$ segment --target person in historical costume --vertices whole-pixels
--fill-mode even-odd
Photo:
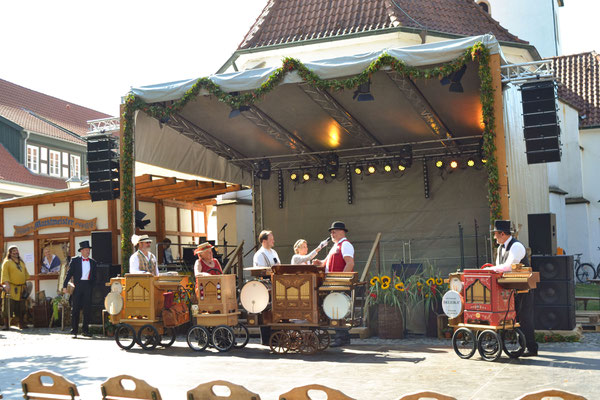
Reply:
[[[63,293],[67,293],[67,287],[72,278],[75,288],[71,296],[72,302],[72,310],[71,317],[72,329],[70,333],[76,338],[79,330],[79,326],[80,312],[83,311],[82,336],[91,337],[92,335],[89,331],[89,325],[91,313],[92,292],[96,275],[97,262],[90,257],[90,252],[92,248],[89,241],[82,241],[79,245],[79,250],[80,255],[71,259],[68,272],[63,283]]]
[[[494,266],[485,268],[500,272],[507,272],[512,270],[512,265],[520,263],[529,266],[524,245],[511,235],[511,221],[505,220],[496,220],[494,226],[494,237],[499,246],[497,251],[496,262]],[[538,352],[538,346],[535,340],[534,323],[534,298],[533,289],[525,293],[517,293],[515,299],[515,304],[517,319],[520,324],[520,328],[525,337],[527,350],[521,357],[526,357],[537,356]]]
[[[26,289],[26,283],[29,275],[24,262],[20,257],[18,247],[13,245],[9,247],[1,268],[0,283],[3,288],[2,292],[4,324],[3,330],[8,330],[10,325],[10,321],[13,316],[17,318],[20,330],[28,328],[24,319],[26,299],[28,293]]]
[[[218,275],[223,273],[222,268],[218,260],[214,258],[212,251],[213,247],[210,243],[206,242],[201,244],[194,250],[194,254],[199,256],[194,265],[194,270],[195,276]]]
[[[293,247],[295,255],[293,255],[290,263],[294,265],[303,264],[309,264],[311,260],[313,260],[322,248],[323,249],[327,244],[329,239],[322,241],[319,246],[309,253],[308,252],[308,246],[307,241],[303,239],[298,239]]]
[[[133,235],[131,240],[137,250],[131,255],[129,262],[129,272],[133,274],[138,274],[147,273],[157,277],[159,273],[158,268],[158,264],[156,256],[150,252],[152,241],[147,235]]]
[[[354,248],[347,238],[346,235],[348,231],[344,223],[340,221],[334,221],[329,229],[331,238],[334,243],[325,260],[314,260],[314,265],[325,266],[326,272],[352,272],[354,267]],[[350,344],[350,335],[348,329],[336,329],[334,340],[330,347],[338,347]]]
[[[43,256],[41,270],[42,274],[52,273],[56,273],[60,272],[61,262],[60,258],[53,253],[50,247],[45,247],[43,252]]]

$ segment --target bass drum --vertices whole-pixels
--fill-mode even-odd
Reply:
[[[323,310],[327,317],[333,320],[337,320],[346,318],[350,315],[351,307],[351,298],[346,293],[340,292],[332,292],[325,297],[323,301]]]
[[[266,281],[254,280],[246,283],[242,288],[240,294],[240,301],[245,310],[250,313],[260,313],[266,309],[270,305],[271,299],[271,283]]]
[[[110,315],[116,315],[120,314],[123,308],[123,300],[120,293],[114,292],[110,292],[106,297],[104,303],[106,309]]]

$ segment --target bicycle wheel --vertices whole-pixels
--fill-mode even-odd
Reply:
[[[577,280],[581,283],[588,283],[589,278],[590,279],[595,279],[596,277],[596,272],[592,264],[587,263],[583,263],[578,266],[576,270],[576,274]]]
[[[456,330],[452,338],[452,342],[453,348],[455,352],[460,358],[467,359],[473,356],[476,350],[476,341],[475,334],[470,329],[462,327]]]
[[[187,337],[187,341],[188,345],[192,350],[197,351],[202,351],[206,349],[209,343],[209,333],[207,329],[202,326],[197,325],[192,327],[188,330]]]
[[[512,330],[502,331],[502,344],[504,352],[511,358],[517,358],[521,356],[525,351],[526,343],[525,336],[519,328],[516,328]]]
[[[237,324],[237,325],[232,328],[234,333],[235,343],[234,341],[233,347],[237,349],[245,347],[249,340],[249,332],[246,326],[240,323]]]
[[[138,344],[145,350],[151,350],[155,348],[159,344],[161,340],[161,336],[153,325],[147,324],[148,325],[143,325],[140,329],[138,333],[137,340]]]
[[[502,339],[500,335],[495,331],[491,330],[484,330],[479,336],[477,343],[477,347],[480,354],[483,359],[487,361],[495,361],[499,359],[501,355],[503,350]]]
[[[175,328],[171,327],[167,327],[163,328],[163,334],[161,335],[161,339],[159,345],[162,347],[167,348],[169,347],[174,343],[176,339],[176,335]]]
[[[114,335],[117,345],[121,348],[127,350],[131,349],[134,345],[136,340],[136,336],[135,331],[131,325],[125,323],[121,323],[116,326]]]

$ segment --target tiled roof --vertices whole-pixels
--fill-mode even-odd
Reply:
[[[110,117],[109,115],[31,90],[4,80],[0,79],[0,115],[27,130],[48,136],[65,140],[76,143],[84,144],[84,142],[41,120],[24,110],[29,110],[42,117],[64,128],[81,136],[85,135],[88,130],[87,121]]]
[[[347,34],[371,31],[402,26],[441,32],[465,36],[477,35],[491,33],[500,41],[527,43],[509,32],[487,14],[472,0],[269,0],[262,12],[237,49],[247,49],[277,44],[297,42],[310,39],[341,36]]]
[[[595,52],[583,53],[552,58],[552,64],[555,75],[559,83],[558,90],[558,95],[569,103],[579,109],[580,118],[580,126],[585,127],[600,126],[600,55]]]
[[[34,174],[16,160],[4,146],[0,144],[0,160],[3,160],[0,164],[0,181],[4,181],[14,183],[24,184],[38,187],[54,189],[66,189],[68,186],[64,179]]]

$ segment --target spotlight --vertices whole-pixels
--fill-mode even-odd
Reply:
[[[435,166],[438,168],[442,168],[444,166],[444,162],[442,160],[438,160],[435,162]]]
[[[290,175],[290,180],[295,181],[299,180],[298,179],[298,176],[296,172],[291,172]]]
[[[376,172],[376,168],[375,165],[372,164],[367,167],[367,170],[369,174],[374,174]]]
[[[229,118],[234,118],[242,114],[241,113],[241,112],[250,110],[250,107],[248,106],[241,106],[237,109],[232,109],[232,110],[229,115]]]
[[[255,173],[255,176],[259,179],[266,180],[270,179],[271,171],[271,165],[270,160],[266,159],[262,160],[260,160],[257,164],[257,169]]]
[[[304,172],[303,177],[303,181],[309,181],[311,177],[309,172]]]
[[[398,166],[398,170],[401,171],[407,170],[406,169],[406,167],[404,165],[400,164]]]
[[[453,169],[456,169],[458,166],[458,162],[456,160],[452,160],[450,163],[450,167]]]
[[[485,164],[487,163],[487,159],[483,158],[482,157],[481,161],[484,165]]]
[[[383,167],[385,172],[390,172],[392,171],[392,167],[391,163],[387,162],[386,162]]]
[[[359,85],[353,96],[353,100],[355,99],[360,102],[365,101],[372,101],[375,99],[374,98],[370,92],[370,86],[371,82],[369,78],[369,81],[363,84]]]
[[[443,78],[440,81],[441,84],[444,85],[450,84],[449,91],[458,93],[465,92],[460,82],[466,70],[467,67],[465,63],[459,70],[454,72]]]
[[[325,176],[325,174],[321,171],[320,170],[317,174],[317,178],[320,180],[323,180]]]
[[[354,170],[355,174],[360,175],[362,174],[363,170],[361,166],[357,165]]]
[[[339,158],[337,154],[333,153],[328,155],[327,156],[325,162],[325,169],[327,173],[328,174],[332,177],[336,177],[339,167]]]
[[[474,167],[475,165],[475,160],[473,158],[469,158],[467,162],[467,166],[470,167]]]

